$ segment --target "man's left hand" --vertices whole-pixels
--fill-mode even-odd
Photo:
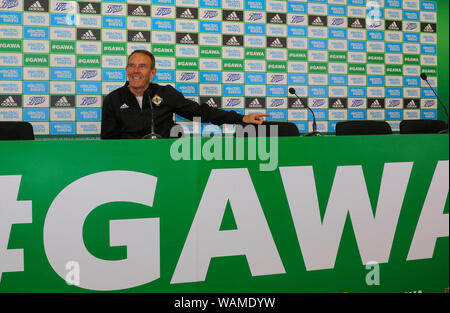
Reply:
[[[245,123],[261,125],[263,122],[265,117],[269,116],[269,114],[259,113],[252,113],[254,114],[246,115],[243,118],[243,122]]]

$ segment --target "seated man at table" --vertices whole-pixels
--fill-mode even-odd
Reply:
[[[170,85],[163,86],[151,82],[157,71],[153,54],[145,50],[136,50],[129,55],[126,71],[128,81],[125,85],[113,91],[105,97],[102,108],[101,139],[135,139],[142,138],[150,133],[152,129],[152,114],[154,131],[159,137],[169,138],[171,129],[175,124],[173,120],[173,112],[192,121],[194,117],[200,117],[202,122],[210,122],[217,125],[249,123],[260,125],[268,114],[256,113],[248,115],[241,115],[236,112],[223,110],[209,106],[205,103],[200,105],[195,102],[185,98],[182,94]]]

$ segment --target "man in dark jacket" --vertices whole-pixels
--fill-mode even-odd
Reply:
[[[142,138],[152,132],[152,115],[154,131],[159,137],[170,138],[170,130],[175,124],[172,117],[174,113],[191,120],[195,117],[200,117],[202,122],[210,122],[217,125],[226,124],[240,124],[244,123],[261,124],[268,114],[256,113],[244,116],[233,111],[226,111],[211,107],[206,104],[199,104],[186,98],[178,91],[170,85],[162,86],[151,82],[156,73],[154,55],[145,50],[136,50],[129,56],[126,70],[128,81],[124,86],[113,91],[104,98],[102,110],[101,139],[135,139]]]

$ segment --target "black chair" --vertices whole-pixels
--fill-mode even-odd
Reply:
[[[438,133],[448,129],[448,125],[446,122],[439,120],[402,120],[399,125],[400,129],[400,134],[421,134]]]
[[[236,125],[236,129],[235,136],[238,137],[275,137],[273,136],[282,137],[292,137],[301,136],[297,126],[293,123],[289,122],[281,122],[265,121],[261,124],[263,125],[247,124],[244,123]],[[276,126],[277,132],[276,134],[271,131],[271,126]]]
[[[363,120],[359,121],[348,121],[338,122],[336,125],[336,136],[343,135],[375,135],[392,134],[392,130],[388,122],[382,121],[374,121]]]
[[[32,126],[29,122],[20,122],[6,121],[2,121],[0,124],[0,140],[34,140],[35,138]]]

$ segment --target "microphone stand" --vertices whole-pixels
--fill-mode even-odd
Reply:
[[[150,96],[146,89],[144,92],[147,96],[149,102],[151,114],[151,118],[150,133],[142,137],[142,139],[158,139],[163,137],[156,133],[155,134],[154,115],[154,111],[152,101]]]
[[[434,89],[429,82],[425,73],[422,73],[420,76],[428,85],[431,90],[432,90],[440,104],[444,109],[444,111],[447,117],[447,129],[440,131],[439,134],[442,134],[449,133],[449,114],[446,107],[445,106],[441,101]]]
[[[323,136],[319,131],[318,133],[317,128],[315,115],[311,108],[305,103],[304,105],[307,107],[312,114],[313,118],[313,124],[312,122],[313,130],[313,131],[306,134],[303,136]],[[300,97],[297,95],[294,88],[289,88],[289,92],[292,94],[293,94],[301,101]]]

